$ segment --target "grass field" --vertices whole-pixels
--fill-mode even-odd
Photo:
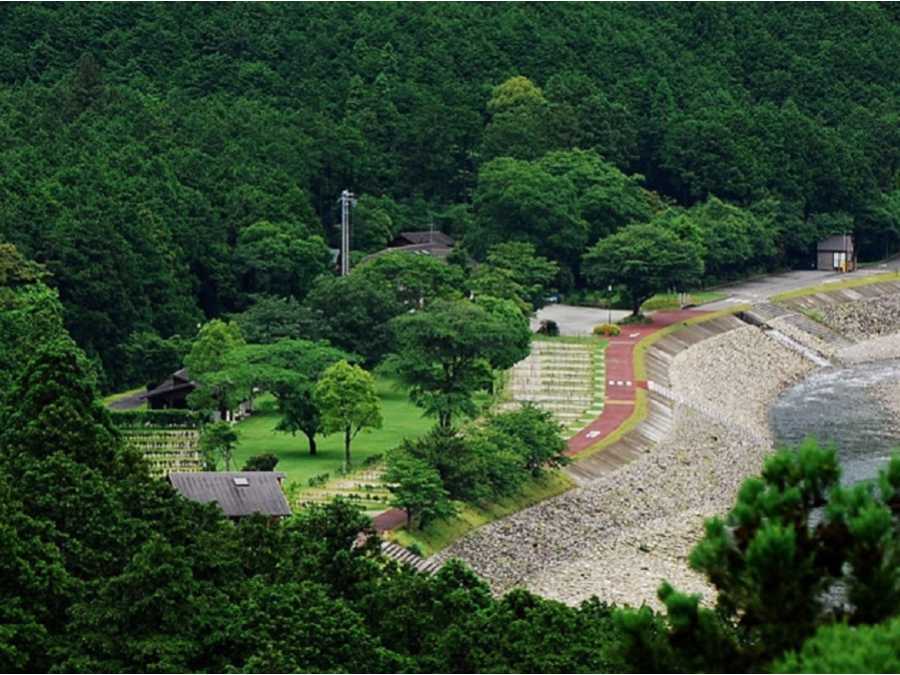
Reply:
[[[480,507],[468,504],[461,504],[461,510],[455,518],[435,523],[421,530],[409,531],[402,529],[387,533],[388,538],[404,546],[415,545],[423,556],[427,557],[441,550],[460,538],[466,533],[483,525],[526,508],[546,499],[562,493],[573,487],[573,483],[564,472],[556,471],[526,484],[520,494],[514,497]]]
[[[343,461],[343,439],[340,433],[318,437],[317,456],[309,456],[306,436],[274,431],[280,418],[274,408],[274,400],[264,396],[257,403],[257,412],[237,425],[239,441],[235,454],[235,465],[240,469],[251,455],[272,452],[280,458],[276,470],[286,473],[288,481],[296,481],[305,486],[309,478],[317,474],[328,473],[335,476]],[[404,439],[423,435],[435,422],[422,416],[422,411],[409,401],[405,390],[399,388],[394,381],[384,378],[377,378],[376,387],[382,403],[383,428],[371,431],[363,431],[354,439],[351,450],[354,466],[358,467],[368,457],[393,449]]]

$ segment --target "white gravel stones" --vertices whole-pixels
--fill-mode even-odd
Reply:
[[[672,433],[650,452],[615,473],[479,529],[438,555],[441,560],[456,556],[466,561],[499,592],[519,585],[569,603],[577,603],[595,594],[602,599],[635,605],[645,602],[657,606],[656,591],[662,578],[687,591],[702,592],[705,582],[688,568],[685,557],[700,535],[703,519],[729,509],[739,486],[747,476],[757,473],[770,447],[767,418],[768,405],[781,390],[813,367],[797,354],[764,336],[759,330],[747,326],[697,344],[675,357],[672,373],[673,388],[680,400],[696,400],[715,417],[677,403]]]
[[[671,365],[670,376],[674,391],[680,398],[717,411],[720,417],[739,427],[745,428],[763,436],[768,437],[768,407],[785,386],[795,381],[813,369],[813,365],[801,356],[771,339],[758,329],[747,326],[707,340],[680,354]]]
[[[860,301],[823,306],[821,310],[826,323],[843,335],[852,339],[859,340],[886,335],[900,331],[900,294],[892,294]]]

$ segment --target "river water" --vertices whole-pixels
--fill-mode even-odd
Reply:
[[[811,435],[823,443],[832,443],[837,447],[843,471],[843,484],[852,483],[875,477],[889,460],[892,449],[900,448],[900,421],[892,418],[869,390],[873,385],[900,380],[900,360],[890,360],[842,368],[830,367],[816,370],[804,380],[786,391],[780,396],[770,410],[770,423],[778,447],[799,442]]]

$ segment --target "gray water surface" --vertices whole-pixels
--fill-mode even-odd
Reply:
[[[869,391],[873,385],[900,380],[900,360],[891,360],[840,368],[826,368],[815,371],[804,380],[786,391],[780,396],[770,410],[770,422],[778,447],[796,444],[811,435],[823,443],[832,443],[837,447],[843,471],[843,484],[874,478],[889,460],[892,449],[900,448],[900,426]]]

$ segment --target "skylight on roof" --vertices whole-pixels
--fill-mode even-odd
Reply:
[[[235,486],[247,486],[249,485],[249,481],[247,478],[243,477],[234,477],[233,480]]]

